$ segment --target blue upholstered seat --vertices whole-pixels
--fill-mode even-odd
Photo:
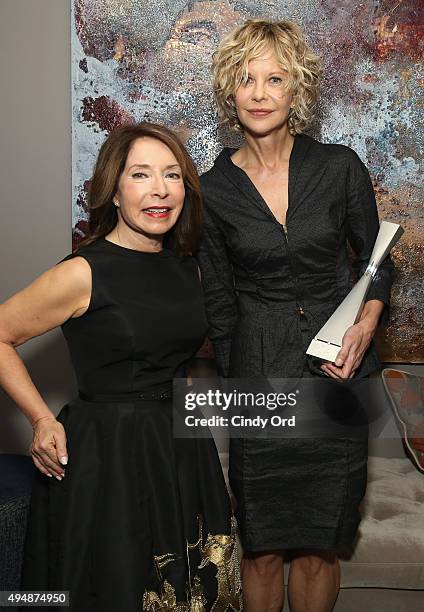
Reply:
[[[35,472],[35,468],[30,457],[22,455],[10,454],[0,454],[0,590],[6,590],[19,589],[22,563],[22,556],[32,483]]]

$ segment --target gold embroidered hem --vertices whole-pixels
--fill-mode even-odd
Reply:
[[[187,564],[189,580],[186,589],[186,602],[177,601],[175,589],[163,575],[163,571],[169,564],[178,561],[178,556],[170,553],[154,557],[156,571],[160,584],[159,593],[154,590],[149,590],[144,593],[142,611],[147,612],[237,612],[242,611],[241,585],[237,547],[235,519],[231,519],[231,534],[208,534],[205,541],[203,537],[203,518],[199,515],[198,520],[199,537],[196,542],[192,543],[187,542]],[[212,577],[215,584],[213,589],[214,593],[211,600],[210,594],[211,590],[210,586],[206,589],[203,583],[202,578],[206,568],[215,570],[205,575],[209,582]],[[190,562],[195,554],[197,570],[192,582],[190,578]]]

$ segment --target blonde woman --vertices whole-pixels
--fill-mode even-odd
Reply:
[[[245,377],[303,377],[326,376],[340,380],[365,376],[380,366],[371,341],[381,317],[389,302],[392,265],[388,258],[382,266],[370,292],[360,320],[347,331],[336,362],[318,366],[307,359],[304,351],[313,337],[351,288],[347,251],[348,242],[354,251],[357,273],[366,267],[379,226],[373,188],[366,168],[353,150],[342,145],[325,145],[302,133],[311,122],[319,88],[320,62],[305,41],[298,26],[286,20],[274,23],[250,19],[230,34],[215,53],[213,65],[216,103],[223,122],[244,134],[244,142],[239,150],[224,149],[209,172],[201,178],[206,207],[205,229],[199,258],[205,292],[210,330],[220,373],[224,376]],[[292,557],[288,582],[288,597],[292,612],[327,612],[333,608],[341,580],[336,548],[353,542],[360,520],[358,507],[366,488],[367,440],[351,439],[283,439],[275,440],[233,439],[230,448],[230,480],[237,502],[237,513],[245,554],[242,565],[244,599],[247,612],[278,612],[284,604],[283,560]]]

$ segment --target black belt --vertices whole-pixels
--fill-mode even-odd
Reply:
[[[94,394],[89,395],[79,391],[78,395],[81,400],[91,402],[119,402],[150,401],[166,401],[172,399],[173,395],[172,385],[156,389],[123,393]]]

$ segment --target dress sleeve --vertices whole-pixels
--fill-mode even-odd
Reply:
[[[367,169],[355,152],[350,162],[348,181],[346,221],[346,235],[355,255],[354,268],[358,278],[364,273],[369,262],[379,229],[379,222],[377,208],[373,186]],[[389,254],[381,264],[367,294],[366,301],[373,300],[380,300],[385,304],[380,320],[380,324],[387,324],[389,317],[390,297],[393,271],[394,267]]]
[[[237,308],[232,265],[229,258],[224,237],[209,211],[205,211],[203,233],[198,256],[198,261],[201,272],[202,283],[205,297],[206,309],[209,325],[209,331],[208,335],[213,344],[219,376],[228,376],[231,349],[232,335],[237,318]]]

